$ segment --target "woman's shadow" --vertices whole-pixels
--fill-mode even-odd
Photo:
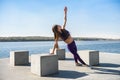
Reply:
[[[100,63],[99,67],[92,67],[93,70],[96,70],[95,73],[102,74],[109,74],[116,75],[120,75],[120,69],[119,71],[120,64],[116,64],[108,63]]]

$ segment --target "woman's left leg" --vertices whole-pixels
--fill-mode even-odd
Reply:
[[[86,65],[86,63],[82,60],[78,54],[77,52],[76,55],[76,56],[79,61],[83,64]]]
[[[70,52],[74,55],[76,59],[80,61],[82,64],[86,65],[86,64],[80,57],[77,52],[77,48],[75,42],[73,41],[72,43],[68,45],[68,48]]]

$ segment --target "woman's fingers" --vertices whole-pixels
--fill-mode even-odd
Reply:
[[[67,7],[65,5],[64,11],[67,12]]]

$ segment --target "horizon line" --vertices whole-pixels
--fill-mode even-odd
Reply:
[[[96,38],[109,39],[120,39],[120,38],[116,38],[106,37],[97,37],[93,36],[95,37],[87,36],[73,36],[73,38]],[[1,37],[55,37],[53,36],[0,36]]]

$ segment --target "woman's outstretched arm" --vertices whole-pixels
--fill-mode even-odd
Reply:
[[[59,49],[58,40],[59,39],[55,39],[54,46],[52,51],[51,54],[54,54],[55,49]]]
[[[64,21],[63,28],[64,30],[66,25],[67,19],[67,7],[65,5],[64,12]]]

